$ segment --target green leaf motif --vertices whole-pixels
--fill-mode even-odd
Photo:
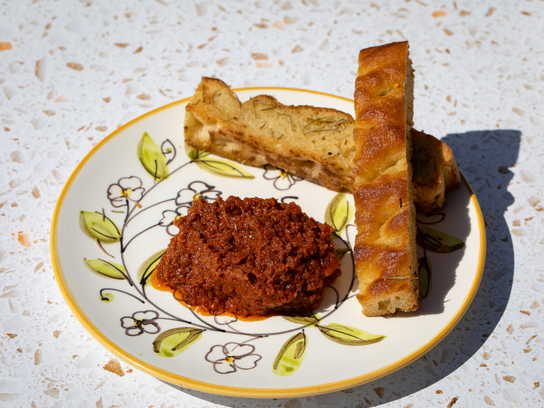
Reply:
[[[344,325],[333,323],[326,326],[318,326],[318,328],[325,337],[340,344],[354,346],[366,345],[375,343],[382,340],[387,336],[379,335],[374,335],[363,330]]]
[[[121,237],[121,232],[115,223],[103,214],[96,212],[92,212],[80,211],[80,217],[79,219],[81,227],[93,238],[106,243],[111,243],[119,241]]]
[[[311,315],[289,316],[285,315],[281,316],[286,320],[300,325],[306,326],[309,328],[315,327],[319,322],[320,320],[319,316],[315,315]]]
[[[210,159],[198,159],[194,161],[197,165],[201,169],[216,175],[228,177],[245,178],[253,179],[255,177],[253,175],[245,170],[240,166],[234,163],[222,160],[216,159]]]
[[[192,148],[188,153],[188,157],[192,160],[199,159],[209,156],[210,153],[196,148]]]
[[[94,271],[108,277],[121,280],[126,279],[126,272],[125,268],[121,265],[111,262],[106,261],[99,259],[93,260],[89,260],[85,259],[86,264]]]
[[[154,352],[163,357],[174,357],[186,350],[201,338],[204,330],[190,327],[183,327],[179,328],[171,329],[160,334],[153,343],[153,348]]]
[[[276,357],[272,369],[273,373],[279,376],[289,376],[295,373],[302,363],[308,343],[308,337],[302,332],[293,336],[285,343]]]
[[[418,260],[419,264],[418,269],[419,293],[419,298],[423,299],[427,297],[432,287],[432,265],[430,259],[426,257],[423,257]]]
[[[153,178],[155,182],[168,178],[169,172],[167,164],[167,160],[160,148],[150,137],[146,131],[138,145],[137,154],[140,161],[145,169]]]
[[[152,274],[155,270],[162,256],[166,252],[166,248],[152,255],[143,262],[139,268],[137,272],[137,276],[138,280],[141,285],[149,285],[150,283],[149,279]]]
[[[192,149],[188,154],[189,158],[201,169],[216,175],[228,177],[245,178],[253,179],[255,177],[239,165],[235,163],[223,160],[208,158],[209,153],[198,149]]]
[[[336,234],[340,236],[353,217],[353,208],[350,204],[345,193],[338,193],[330,202],[327,207],[325,214],[325,222],[332,227]]]
[[[106,303],[109,303],[113,301],[114,297],[114,295],[110,293],[104,293],[101,297],[100,295],[100,300]]]
[[[443,253],[448,253],[464,248],[464,242],[460,239],[445,233],[423,225],[418,225],[418,229],[420,233],[417,234],[417,244],[432,252]]]

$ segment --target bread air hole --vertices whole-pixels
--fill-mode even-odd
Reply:
[[[389,303],[390,305],[390,300],[388,299],[389,300],[380,301],[378,302],[378,306],[379,310],[387,310],[388,308]]]
[[[304,170],[309,173],[310,172],[315,168],[317,164],[314,162],[309,160],[293,159],[293,163],[296,168],[300,170]]]

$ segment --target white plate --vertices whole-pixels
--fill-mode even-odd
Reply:
[[[240,166],[253,175],[254,179],[225,177],[205,171],[189,159],[184,149],[183,130],[186,99],[160,108],[134,120],[108,136],[89,153],[73,173],[60,196],[53,218],[51,236],[51,252],[57,282],[66,301],[83,326],[106,348],[135,367],[161,379],[180,386],[217,394],[250,397],[291,397],[312,395],[345,389],[379,378],[403,367],[426,353],[450,332],[467,309],[477,290],[483,270],[485,254],[485,233],[483,219],[476,197],[464,178],[459,189],[449,194],[444,220],[432,227],[464,240],[466,245],[463,249],[447,254],[428,253],[433,264],[434,282],[429,297],[421,301],[419,311],[388,319],[363,317],[355,296],[358,282],[353,282],[352,255],[345,256],[342,265],[343,274],[334,285],[337,290],[327,289],[325,299],[317,314],[322,317],[320,327],[335,323],[386,336],[381,342],[359,346],[349,346],[332,341],[323,334],[323,328],[294,323],[279,316],[251,322],[199,316],[175,301],[169,292],[160,292],[147,285],[144,292],[138,282],[138,270],[147,258],[166,247],[174,229],[160,225],[169,223],[186,196],[208,189],[220,192],[223,197],[231,195],[285,198],[297,202],[308,215],[323,223],[326,207],[336,194],[316,185],[290,177],[282,178],[277,170]],[[260,94],[273,94],[279,101],[287,104],[331,107],[353,114],[353,102],[347,99],[310,91],[275,88],[237,89],[241,101]],[[102,212],[123,230],[123,243],[102,244],[107,256],[79,224],[80,211]],[[160,356],[153,351],[153,342],[160,333],[179,327],[202,328],[201,337],[180,354],[170,358]],[[137,156],[137,147],[145,132],[167,153],[170,176],[157,184],[145,170]],[[272,368],[277,355],[288,340],[299,333],[305,334],[305,353],[298,369],[288,376],[276,375]],[[103,259],[124,266],[134,286],[127,280],[112,280],[87,268],[85,260]],[[352,222],[342,235],[343,241],[353,243],[356,229]],[[101,301],[101,294],[113,295],[112,302]],[[128,200],[120,193],[128,188],[132,189]]]

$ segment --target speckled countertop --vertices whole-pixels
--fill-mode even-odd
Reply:
[[[541,407],[544,403],[544,296],[543,235],[544,77],[544,1],[330,1],[320,0],[242,1],[58,1],[2,1],[0,7],[0,321],[0,405],[18,407],[211,406],[300,407],[385,406],[389,407],[454,406]],[[234,398],[175,388],[121,362],[88,334],[71,313],[55,283],[49,251],[49,234],[54,206],[66,180],[90,149],[121,125],[153,109],[191,95],[202,76],[216,76],[234,87],[275,86],[310,89],[352,98],[358,51],[369,46],[409,39],[416,75],[415,122],[420,128],[448,142],[479,200],[487,227],[487,258],[483,279],[472,305],[454,330],[425,356],[387,377],[344,391],[312,397],[268,400]]]

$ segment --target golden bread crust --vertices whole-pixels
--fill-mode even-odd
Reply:
[[[203,78],[186,108],[185,131],[185,140],[188,145],[240,163],[258,167],[269,164],[335,191],[353,191],[355,146],[353,138],[355,123],[351,115],[332,109],[303,106],[285,106],[271,96],[261,95],[253,98],[243,104],[222,80],[211,78]],[[417,209],[426,213],[443,209],[446,190],[455,188],[459,183],[459,170],[447,145],[430,135],[410,129],[414,144],[414,185],[416,190],[415,201]],[[392,101],[382,98],[366,112],[361,112],[360,120],[380,120],[376,116],[402,107],[392,105]],[[374,153],[378,147],[369,143],[363,154],[377,159],[367,169],[372,172],[379,172],[381,160]],[[388,132],[385,126],[375,130],[381,134],[375,140],[379,141],[400,135],[396,143],[404,143],[402,132]],[[359,101],[363,102],[369,96],[359,90]],[[371,81],[377,81],[384,73],[370,75]],[[308,118],[327,118],[326,121],[309,122]],[[336,123],[342,123],[333,130],[322,130]],[[425,165],[424,161],[429,161],[429,155],[436,166]],[[425,155],[425,160],[417,160],[420,151]],[[433,154],[437,156],[443,155],[444,159],[433,158]],[[395,156],[389,156],[389,161],[396,160]],[[367,88],[369,83],[361,83]],[[391,165],[387,161],[382,165]]]
[[[336,191],[350,191],[353,183],[353,176],[351,163],[355,148],[350,141],[354,121],[351,115],[332,109],[307,106],[290,106],[281,104],[273,96],[261,95],[252,98],[242,104],[237,97],[224,82],[217,79],[203,78],[196,91],[186,107],[185,132],[185,140],[188,145],[247,165],[260,166],[268,163],[294,174]]]
[[[354,251],[356,269],[359,280],[359,293],[357,297],[362,306],[363,313],[368,316],[377,316],[394,313],[398,310],[412,311],[417,309],[418,301],[415,211],[413,203],[411,156],[412,90],[412,73],[408,52],[408,42],[402,42],[361,50],[359,57],[359,68],[354,95],[356,118],[354,136],[356,151],[354,158],[354,195],[356,216],[355,221],[358,230]]]
[[[413,143],[413,163],[414,171],[413,182],[416,195],[414,199],[417,211],[427,214],[431,214],[443,209],[446,197],[445,192],[455,190],[460,185],[460,172],[457,164],[450,149],[446,144],[431,136],[419,131],[412,129]]]

